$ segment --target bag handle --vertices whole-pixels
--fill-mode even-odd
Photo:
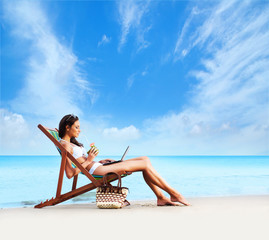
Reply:
[[[106,173],[103,177],[104,185],[107,186],[108,186],[107,177],[108,174],[116,174],[118,179],[118,182],[117,187],[121,187],[121,177],[118,173],[114,172],[110,172]]]

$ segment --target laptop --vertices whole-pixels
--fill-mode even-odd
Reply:
[[[129,150],[129,146],[128,146],[125,151],[123,155],[122,156],[121,160],[110,162],[105,163],[102,165],[108,165],[118,163],[123,161],[125,157]]]

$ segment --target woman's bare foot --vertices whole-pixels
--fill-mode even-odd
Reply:
[[[191,205],[182,195],[178,193],[179,194],[171,195],[171,198],[170,198],[172,202],[179,202],[186,206],[190,206]]]
[[[166,197],[164,198],[158,198],[157,201],[157,206],[179,206],[179,205],[173,202],[167,198]]]

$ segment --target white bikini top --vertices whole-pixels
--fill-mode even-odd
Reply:
[[[86,157],[87,159],[87,153],[85,148],[84,147],[74,146],[73,147],[73,155],[76,159],[80,157]]]
[[[74,144],[70,143],[73,148],[73,154],[74,158],[86,157],[87,159],[87,155],[88,156],[85,148],[81,146],[81,147]],[[62,141],[69,142],[63,139],[59,140]]]

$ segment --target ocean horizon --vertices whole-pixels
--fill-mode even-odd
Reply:
[[[242,195],[265,195],[269,194],[269,156],[201,156],[149,156],[154,167],[169,184],[183,194],[186,198],[199,197],[235,196]],[[0,208],[23,207],[32,207],[42,201],[55,197],[61,158],[60,156],[44,155],[12,155],[2,155],[0,158]],[[142,174],[138,172],[131,175],[123,179],[123,186],[128,187],[130,191],[127,198],[129,200],[150,200],[155,199],[155,196],[144,181]],[[95,202],[95,191],[92,191],[67,201],[62,204],[75,203]],[[64,177],[62,192],[70,191],[72,186],[72,178],[71,180]],[[83,185],[89,183],[88,179],[81,174],[78,179],[78,187]],[[108,156],[98,156],[95,161],[98,161]],[[121,156],[109,156],[110,158],[118,159]],[[128,156],[129,159],[136,156]]]

